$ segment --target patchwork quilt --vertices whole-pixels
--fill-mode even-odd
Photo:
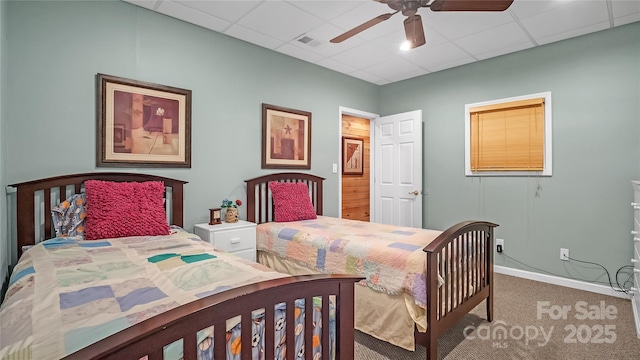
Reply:
[[[257,226],[257,250],[271,253],[321,273],[337,273],[358,275],[366,278],[359,283],[373,289],[393,295],[405,293],[410,294],[418,306],[426,308],[426,280],[425,276],[426,256],[422,249],[439,235],[442,231],[403,227],[322,216],[316,219],[291,222],[277,222],[264,223]],[[445,281],[439,276],[440,284]]]
[[[82,241],[72,238],[56,238],[42,242],[25,252],[13,271],[7,293],[0,309],[0,359],[59,359],[101,339],[162,312],[200,298],[246,284],[287,276],[273,271],[261,265],[218,250],[195,235],[180,229],[173,229],[168,236],[118,238],[93,241]],[[231,359],[239,358],[239,324],[232,327],[228,323],[227,343]],[[212,329],[206,329],[198,333],[200,358],[206,359],[212,351]],[[182,352],[181,346],[170,345],[165,348],[165,359],[180,359]],[[261,346],[265,341],[254,334],[254,358],[260,358]],[[253,323],[255,332],[264,327],[260,314],[256,314]]]

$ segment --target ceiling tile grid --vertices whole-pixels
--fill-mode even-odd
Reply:
[[[517,0],[504,12],[436,12],[423,7],[416,13],[421,16],[426,40],[426,44],[407,51],[399,50],[405,39],[404,16],[380,1],[365,0],[122,0],[274,51],[376,84],[382,85],[562,40],[634,22],[640,21],[640,0]],[[340,43],[330,43],[331,39],[382,14],[394,14],[387,19]]]

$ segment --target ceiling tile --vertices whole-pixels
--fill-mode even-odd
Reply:
[[[471,56],[452,43],[446,43],[441,45],[430,47],[423,47],[413,50],[419,50],[414,52],[408,52],[406,58],[413,63],[430,71],[435,71],[436,68],[441,68],[442,64],[462,62],[470,62],[474,60]]]
[[[520,20],[521,23],[536,41],[543,38],[549,38],[557,34],[568,33],[577,29],[585,28],[592,25],[609,21],[608,13],[606,2],[598,0],[592,0],[590,1],[581,1],[569,2],[564,6],[559,7],[551,11],[546,12]]]
[[[507,24],[488,30],[473,34],[457,40],[457,44],[462,48],[474,56],[495,52],[501,49],[508,48],[520,44],[525,44],[534,45],[516,22],[512,22]]]
[[[283,41],[277,40],[270,37],[266,36],[261,33],[248,29],[238,25],[233,25],[223,33],[230,36],[270,49],[274,49],[284,43]]]
[[[239,1],[219,0],[213,1],[191,0],[173,0],[183,5],[231,22],[235,22],[260,3],[260,1],[249,1],[247,0]],[[163,2],[169,1],[168,0],[164,0]]]
[[[308,31],[321,25],[323,21],[316,17],[285,2],[279,1],[265,1],[238,21],[238,24],[276,39],[287,42]]]
[[[318,65],[343,73],[348,74],[355,71],[357,69],[351,66],[347,65],[346,65],[334,60],[329,58],[327,58],[315,63]]]
[[[470,57],[465,57],[467,58],[458,59],[441,63],[438,64],[430,67],[429,69],[433,72],[441,71],[442,70],[448,69],[467,64],[471,63],[475,61],[476,60]]]
[[[577,0],[517,0],[509,7],[508,11],[515,15],[518,19],[523,19],[543,13],[550,11],[555,11],[557,8],[568,5],[573,1]]]
[[[507,54],[523,50],[530,48],[535,46],[529,41],[528,42],[505,47],[492,51],[476,55],[474,55],[477,59],[482,60]]]
[[[640,21],[640,13],[637,13],[625,16],[624,16],[617,18],[614,19],[614,26],[618,26]]]
[[[426,24],[424,18],[423,20],[423,25],[425,33],[426,43],[427,45],[432,46],[436,46],[444,43],[449,41],[439,34],[437,30],[428,24]]]
[[[287,1],[291,4],[324,20],[331,20],[361,5],[366,2],[371,2],[371,0],[352,0],[348,1],[324,0],[303,0],[305,1],[296,0],[294,1]]]
[[[339,43],[330,43],[329,40],[334,37],[336,33],[340,33],[342,30],[331,24],[327,23],[304,34],[304,35],[318,41],[316,42],[305,43],[298,41],[299,38],[293,39],[290,43],[321,55],[328,57],[339,53],[362,44],[364,42],[357,38],[352,38],[347,41]]]
[[[453,40],[491,29],[514,21],[514,18],[507,12],[440,12],[429,17],[426,23],[437,29],[438,33],[449,40]]]
[[[361,70],[348,74],[351,76],[370,82],[380,85],[387,83],[389,83],[389,81],[369,73]]]
[[[607,29],[611,26],[608,21],[596,24],[560,33],[555,33],[545,37],[537,38],[536,41],[539,45],[542,45],[578,36],[590,33]]]
[[[381,62],[391,58],[393,54],[370,44],[364,44],[345,51],[334,56],[333,59],[348,65],[350,65],[361,69]]]
[[[616,18],[627,16],[631,14],[636,14],[640,13],[640,1],[636,0],[611,0],[613,17]]]
[[[429,73],[429,71],[423,69],[419,69],[419,70],[414,71],[396,76],[394,76],[387,78],[391,82],[395,82],[404,80],[415,77],[424,75]]]
[[[638,21],[640,21],[640,1],[636,0],[612,0],[612,11],[614,19],[614,25],[618,26]]]
[[[416,73],[425,70],[418,66],[403,59],[399,57],[395,57],[388,60],[378,64],[373,65],[369,67],[364,68],[363,70],[369,73],[374,74],[380,78],[389,79],[407,74],[408,73]]]
[[[231,23],[222,19],[209,15],[176,2],[164,0],[160,3],[156,11],[171,16],[176,17],[190,23],[215,31],[221,32],[232,24]]]
[[[281,53],[301,59],[308,62],[315,63],[324,58],[320,55],[293,45],[287,43],[275,49],[277,51]]]

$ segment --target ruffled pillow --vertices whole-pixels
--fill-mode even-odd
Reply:
[[[89,240],[135,236],[153,236],[169,234],[169,226],[166,219],[166,213],[164,207],[164,196],[165,188],[163,183],[159,181],[141,182],[114,182],[95,180],[87,180],[85,184],[87,219],[86,220],[85,239]]]
[[[270,182],[269,187],[271,191],[275,208],[274,219],[277,222],[287,222],[301,220],[317,219],[317,215],[310,199],[308,186],[302,182]]]

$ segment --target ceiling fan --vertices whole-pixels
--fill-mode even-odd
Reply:
[[[382,3],[387,4],[394,12],[380,15],[330,40],[331,43],[339,43],[346,40],[371,27],[387,20],[400,11],[405,16],[404,25],[406,37],[409,44],[409,48],[415,48],[425,44],[426,42],[423,25],[421,18],[417,13],[419,9],[424,7],[428,8],[432,11],[486,11],[497,12],[504,11],[512,4],[514,0],[373,0]]]

